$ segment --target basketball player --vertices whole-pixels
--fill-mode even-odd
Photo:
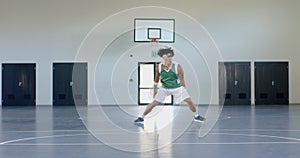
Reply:
[[[184,74],[181,65],[176,63],[172,61],[174,54],[173,50],[170,48],[166,48],[168,49],[161,49],[158,51],[158,55],[163,59],[163,63],[160,64],[156,66],[155,70],[154,91],[154,100],[149,104],[147,106],[142,116],[137,118],[134,122],[137,123],[141,123],[144,121],[144,117],[149,113],[150,113],[155,106],[163,102],[167,96],[172,95],[173,95],[176,104],[180,104],[183,100],[184,101],[188,104],[190,109],[194,114],[194,121],[201,122],[202,122],[206,119],[204,117],[200,116],[196,110],[196,108],[189,95],[185,88]],[[162,89],[161,87],[157,93],[157,84],[160,80],[162,84]]]

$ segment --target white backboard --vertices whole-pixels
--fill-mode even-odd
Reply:
[[[149,38],[157,38],[159,39],[158,42],[173,43],[175,42],[175,19],[147,19],[137,18],[135,19],[134,20],[134,42],[149,42],[152,40]]]

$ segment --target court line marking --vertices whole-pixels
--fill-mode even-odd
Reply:
[[[4,144],[1,146],[101,146],[118,145],[122,146],[135,145],[153,145],[149,143],[145,144],[145,143],[105,143],[14,143],[12,144]],[[251,145],[268,144],[300,144],[300,142],[223,142],[225,143],[219,142],[214,142],[210,143],[172,143],[172,145]]]
[[[211,133],[209,134],[216,135],[227,135],[236,136],[240,136],[255,137],[270,138],[282,139],[286,140],[295,141],[298,143],[300,143],[300,139],[299,138],[287,137],[275,136],[271,135],[267,135],[251,134],[242,134],[226,133]],[[249,142],[250,144],[253,142]],[[227,143],[225,142],[224,142],[225,144]],[[238,143],[240,142],[235,142]],[[257,143],[256,141],[255,143]]]
[[[30,130],[25,131],[21,131],[17,130],[19,131],[1,131],[0,133],[22,133],[29,132],[27,133],[33,132],[37,133],[42,132],[40,133],[53,132],[88,132],[88,130],[34,130],[30,131]]]
[[[287,140],[298,141],[300,142],[300,139],[299,138],[287,137],[278,136],[268,135],[252,134],[242,134],[226,133],[212,133],[210,134],[215,134],[228,135],[237,136],[241,136],[256,137],[271,138],[283,139]]]
[[[79,133],[81,134],[71,134],[65,135],[67,134],[61,135],[50,135],[46,136],[34,137],[23,138],[5,141],[4,142],[0,142],[0,145],[3,145],[16,142],[31,140],[48,138],[63,137],[70,137],[87,135],[89,136],[92,134],[83,133]],[[212,133],[212,132],[209,134],[215,135],[219,134],[220,135],[242,136],[255,137],[274,138],[278,139],[282,139],[296,141],[300,141],[300,139],[296,138],[289,137],[285,137],[269,135],[250,134],[246,134],[226,133]],[[246,131],[244,130],[256,131],[260,131],[258,130],[265,131],[274,131],[275,129],[226,129],[229,131],[237,130],[242,131],[240,130]],[[93,132],[97,132],[99,134],[120,134],[120,132],[112,133],[113,130],[96,130]],[[62,132],[64,131],[68,131],[72,132],[77,131],[82,131],[89,132],[86,130],[57,130]],[[276,131],[300,131],[298,130],[279,130],[277,128]],[[192,134],[197,133],[192,131],[187,131],[185,132],[189,134],[191,133]],[[228,144],[228,142],[221,142],[217,144]],[[259,142],[246,142],[249,144],[257,143]],[[53,132],[55,131],[44,131],[43,132]],[[234,144],[239,143],[241,142],[232,142]],[[23,131],[13,131],[16,132],[25,132]],[[101,131],[110,132],[108,133],[104,133]],[[31,131],[34,132],[40,132],[42,131]],[[215,129],[217,130],[221,130],[222,129]],[[195,128],[194,131],[197,131]],[[189,143],[188,143],[186,144],[191,144]],[[241,144],[246,144],[244,143],[243,143]],[[224,129],[223,130],[227,130],[225,129]]]
[[[0,142],[0,145],[5,145],[5,144],[17,142],[22,141],[32,140],[39,139],[50,138],[65,137],[81,136],[86,135],[92,135],[90,134],[74,134],[70,135],[51,135],[45,136],[35,137],[31,137],[16,139],[6,141],[2,142]]]
[[[278,132],[282,131],[289,132],[300,132],[300,129],[296,129],[292,130],[288,129],[289,130],[283,129],[212,129],[212,131],[254,131],[252,132],[258,131],[262,131],[271,132],[269,131]],[[0,131],[0,133],[33,133],[33,132],[36,133],[42,132],[40,133],[53,132],[89,132],[89,130],[47,130],[35,131],[31,131],[27,130],[29,131]],[[108,130],[94,130],[92,131],[99,132],[117,132],[120,130],[112,130],[106,129]],[[189,129],[185,132],[198,131],[198,129],[197,129]],[[171,129],[174,131],[178,130],[181,131],[181,129],[177,128],[179,129]],[[136,128],[132,128],[132,129],[133,130],[136,130]],[[138,132],[138,131],[131,131],[134,132]],[[130,130],[132,130],[131,129],[127,129]],[[122,133],[121,131],[120,133]]]
[[[23,141],[34,140],[38,139],[51,138],[66,137],[82,136],[93,136],[95,135],[84,133],[86,134],[76,134],[60,135],[51,135],[45,136],[35,137],[31,137],[16,139],[6,141],[2,142],[0,142],[0,145],[5,145],[11,143]],[[112,133],[115,134],[119,135],[121,133]],[[111,135],[113,134],[111,133],[106,133]],[[144,134],[149,134],[145,132]],[[96,136],[96,139],[97,140],[100,140],[98,139],[97,138]],[[104,134],[102,133],[97,133],[100,134]],[[122,143],[118,143],[116,144],[120,144]]]
[[[257,137],[270,138],[283,139],[288,140],[295,141],[297,142],[271,142],[271,143],[276,144],[281,143],[300,143],[300,139],[298,138],[286,137],[267,135],[249,134],[244,134],[226,133],[211,133],[209,134],[216,135],[223,135],[240,136]],[[52,135],[36,137],[32,137],[17,139],[1,142],[0,141],[0,145],[5,145],[17,142],[31,140],[49,138],[67,137],[82,136],[91,136],[91,134],[70,134],[66,135]],[[215,143],[171,143],[174,144],[257,144],[268,143],[270,144],[270,142],[217,142]],[[139,143],[115,143],[117,144],[141,144]],[[111,144],[113,145],[114,143],[104,143],[107,145]],[[192,133],[191,131],[192,134],[196,134],[196,132]],[[108,133],[106,134],[110,134],[112,133]],[[42,142],[41,144],[43,144]]]

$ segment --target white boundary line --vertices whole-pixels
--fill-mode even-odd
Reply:
[[[5,145],[5,144],[17,142],[22,141],[32,140],[39,139],[50,138],[65,137],[81,136],[86,135],[92,135],[90,134],[73,134],[71,135],[53,135],[49,136],[51,135],[47,136],[33,137],[24,138],[11,140],[2,142],[0,142],[0,145]]]
[[[212,129],[212,131],[246,131],[257,132],[261,131],[272,132],[300,132],[300,129],[293,129],[295,130],[285,129],[252,129],[248,128],[250,129]],[[87,130],[43,130],[39,131],[0,131],[0,133],[39,133],[56,132],[90,132]],[[112,130],[106,129],[108,130],[94,130],[92,131],[99,132],[117,132],[120,130]],[[185,132],[189,132],[198,131],[198,129],[189,129]],[[171,129],[174,131],[181,130],[179,129]],[[132,130],[136,130],[135,128],[132,128]],[[131,131],[131,132],[135,132],[136,131]],[[120,131],[119,133],[121,133]]]
[[[187,144],[185,145],[194,144],[281,144],[285,143],[286,144],[291,143],[295,144],[300,144],[300,138],[285,137],[269,135],[248,134],[243,134],[225,133],[209,133],[212,135],[222,135],[239,136],[254,137],[271,138],[282,139],[292,141],[290,142],[246,142],[225,142],[205,143],[171,143],[174,144]],[[83,136],[91,136],[91,134],[70,134],[66,135],[52,135],[36,137],[32,137],[17,139],[0,142],[0,145],[6,145],[12,143],[23,141],[39,139],[50,138],[66,137]],[[121,145],[128,145],[141,144],[139,143],[104,143],[107,145],[111,144],[114,145],[114,144]],[[41,145],[46,143],[37,144],[34,144],[28,143],[31,145]],[[24,145],[22,142],[20,145]],[[17,145],[15,144],[10,144],[13,145]],[[61,144],[56,144],[59,145],[63,145]],[[106,134],[110,134],[112,133],[108,133]],[[117,134],[119,133],[115,133],[113,134]],[[55,145],[56,143],[52,144]],[[196,134],[196,132],[193,133]],[[78,143],[81,144],[83,143]]]
[[[123,146],[134,145],[141,145],[141,143],[109,143],[105,144],[101,143],[15,143],[11,144],[3,144],[3,146],[99,146],[118,145]],[[223,142],[225,143],[219,142],[214,142],[210,143],[172,143],[172,145],[251,145],[268,144],[300,144],[300,142]],[[151,145],[153,144],[148,144]],[[144,143],[143,145],[145,145]]]

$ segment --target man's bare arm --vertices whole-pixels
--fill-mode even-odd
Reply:
[[[178,64],[177,71],[178,71],[178,75],[180,82],[180,83],[183,87],[187,86],[185,84],[184,76],[184,73],[182,68],[180,64]]]
[[[159,65],[156,65],[155,70],[155,77],[154,82],[157,83],[159,82],[160,76],[159,69]]]
[[[154,92],[153,97],[156,95],[157,91],[157,83],[159,82],[160,76],[159,69],[159,65],[157,64],[155,68],[155,76],[154,83],[155,81],[154,86]]]

